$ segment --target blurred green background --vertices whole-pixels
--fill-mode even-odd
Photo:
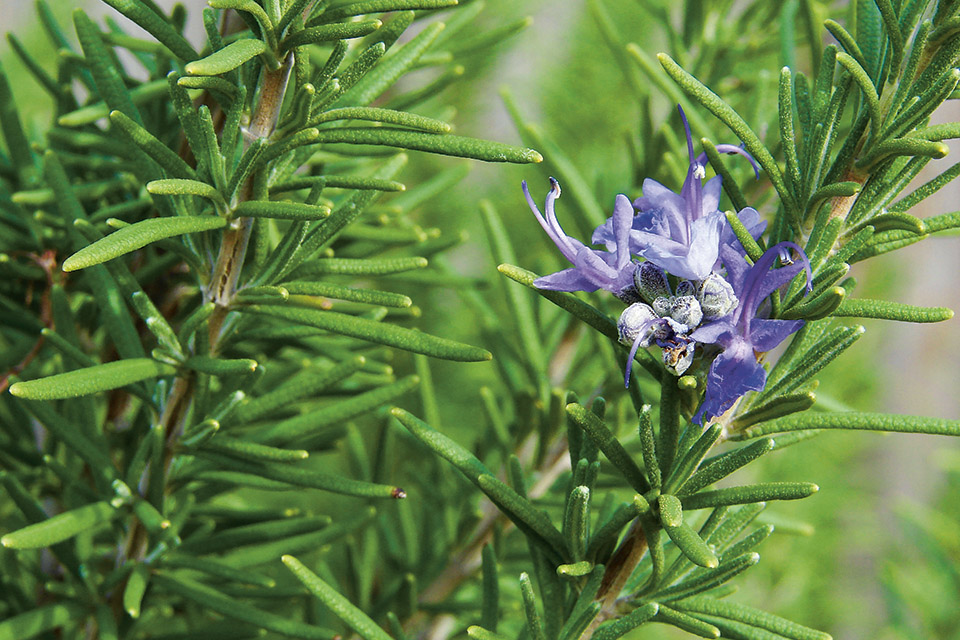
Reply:
[[[960,638],[960,447],[955,440],[926,436],[829,433],[751,465],[752,480],[810,480],[822,486],[819,494],[802,502],[781,504],[770,510],[786,521],[809,524],[814,535],[777,535],[764,545],[761,564],[739,583],[744,601],[847,639]],[[637,197],[627,139],[640,131],[639,106],[583,0],[487,0],[481,23],[489,29],[530,16],[533,23],[490,53],[472,57],[465,71],[469,80],[448,90],[443,98],[457,110],[452,120],[460,133],[516,143],[520,140],[498,92],[507,86],[527,120],[540,126],[575,163],[602,204],[611,204],[617,192]],[[960,418],[960,318],[936,325],[911,325],[866,321],[866,336],[820,377],[819,402],[859,409]],[[543,273],[560,267],[557,255],[524,203],[519,182],[526,178],[538,201],[546,189],[545,174],[536,167],[474,164],[466,178],[419,208],[420,224],[451,234],[464,230],[470,238],[449,256],[453,268],[462,275],[482,280],[482,293],[497,304],[504,284],[489,256],[477,204],[488,198],[502,214],[524,267]],[[935,238],[854,268],[861,297],[884,296],[907,303],[960,308],[960,246],[956,237]],[[729,64],[718,90],[732,104],[775,107],[776,76],[784,61],[779,42],[779,23],[771,19],[767,29],[743,35],[743,47],[754,55]],[[494,381],[494,365],[435,362],[432,371],[444,402],[440,408],[446,427],[468,442],[480,417],[477,387]],[[660,50],[678,53],[655,13],[679,9],[659,0],[609,0],[605,3],[623,42],[635,42],[651,59]],[[453,288],[421,293],[418,306],[443,311],[425,315],[425,329],[476,344],[482,343],[473,314]],[[26,127],[35,134],[47,125],[50,106],[4,40],[0,45],[0,60],[12,77],[19,104],[28,106]],[[39,35],[30,4],[0,0],[3,28],[38,50],[38,58],[57,55]],[[448,159],[417,157],[403,179],[418,183],[458,163]],[[657,127],[677,128],[670,99],[651,84],[646,88]],[[956,209],[960,192],[953,185],[923,203],[919,218]],[[641,159],[655,177],[675,189],[680,181],[655,156]],[[821,2],[815,6],[819,18],[832,17],[843,23],[844,4]],[[637,635],[646,639],[681,635],[654,624]],[[922,181],[956,161],[951,157],[933,163],[917,180]],[[189,2],[191,30],[198,33],[200,2]],[[65,25],[75,3],[52,2]],[[937,114],[939,121],[958,121],[960,109],[955,105]],[[111,13],[107,7],[86,2],[95,16]],[[808,72],[808,56],[799,51],[796,66]],[[744,89],[737,76],[750,73],[753,81]],[[557,207],[563,223],[566,201],[561,200]]]

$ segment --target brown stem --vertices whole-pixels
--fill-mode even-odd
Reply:
[[[608,563],[597,594],[596,600],[601,602],[601,608],[598,614],[580,636],[580,640],[589,640],[602,622],[616,616],[616,610],[617,600],[626,583],[642,559],[647,549],[647,541],[639,517],[633,523]]]
[[[204,293],[206,299],[216,304],[216,309],[210,319],[210,353],[217,353],[223,322],[234,297],[250,236],[251,219],[244,218],[235,221],[225,233],[210,284]],[[175,379],[159,420],[164,432],[164,449],[160,484],[166,488],[166,480],[173,457],[175,443],[184,430],[196,389],[195,376],[189,373]],[[269,137],[275,128],[292,66],[292,52],[278,69],[271,69],[264,67],[257,106],[253,115],[249,132],[250,140]],[[118,557],[118,563],[131,558],[142,560],[148,550],[145,530],[136,520],[127,541]],[[253,191],[252,178],[241,188],[240,199],[249,199]],[[122,588],[118,588],[114,597],[122,597]]]

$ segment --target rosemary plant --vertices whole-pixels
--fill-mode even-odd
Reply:
[[[659,637],[665,627],[703,638],[825,640],[816,616],[793,623],[733,594],[774,529],[803,528],[766,511],[768,503],[809,497],[817,484],[761,474],[768,455],[837,429],[960,435],[959,421],[820,407],[815,393],[821,371],[863,335],[858,318],[937,323],[953,312],[855,296],[851,265],[960,227],[960,212],[919,218],[910,211],[960,174],[957,164],[917,187],[913,179],[960,134],[960,124],[931,125],[931,113],[956,94],[960,73],[960,1],[858,0],[833,20],[812,0],[733,2],[633,3],[658,30],[669,54],[620,40],[621,6],[589,0],[588,14],[608,48],[590,52],[619,71],[642,124],[627,134],[625,177],[613,192],[595,186],[559,138],[528,122],[510,92],[503,98],[527,148],[452,134],[448,89],[490,61],[492,48],[530,23],[524,18],[481,29],[491,12],[476,0],[211,0],[202,11],[205,43],[188,41],[182,4],[167,14],[151,0],[104,0],[122,16],[99,25],[80,8],[72,14],[78,49],[44,0],[36,0],[37,16],[59,55],[52,65],[11,34],[11,48],[54,104],[54,123],[33,136],[7,69],[0,68],[0,249],[3,394],[0,398],[0,582],[0,639],[53,638],[446,638],[560,640]],[[465,171],[416,166],[423,152],[489,162],[542,163],[545,174],[512,191],[510,225],[488,200],[478,210],[501,277],[491,291],[455,271],[447,252],[465,239],[446,215],[438,228],[420,226],[417,208],[453,206],[441,198]],[[892,638],[954,631],[955,620],[915,597],[910,576],[891,568],[884,583],[895,615]],[[958,590],[950,521],[918,507],[902,515],[939,569],[916,577]],[[518,239],[536,218],[570,264],[549,276],[556,260],[520,250]],[[780,57],[781,73],[730,72],[738,55],[756,69]],[[462,305],[445,313],[437,288],[453,288]],[[132,22],[150,37],[128,34]]]

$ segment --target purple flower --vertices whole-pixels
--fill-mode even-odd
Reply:
[[[551,189],[546,196],[544,214],[540,212],[530,194],[525,181],[521,184],[527,201],[542,227],[573,267],[534,280],[534,286],[546,290],[592,292],[602,288],[620,297],[631,297],[626,292],[634,287],[633,274],[637,264],[631,261],[629,242],[630,227],[634,216],[632,207],[628,198],[622,194],[617,196],[611,223],[614,241],[612,251],[593,250],[579,241],[565,234],[556,217],[554,203],[561,193],[560,185],[554,178],[550,178]]]
[[[678,106],[686,133],[688,154],[690,162],[687,175],[679,195],[657,181],[647,178],[643,184],[643,196],[634,201],[633,205],[639,212],[631,224],[630,249],[675,276],[692,280],[701,280],[718,267],[719,246],[724,243],[734,243],[735,237],[724,215],[719,209],[721,177],[716,175],[704,185],[706,154],[695,155],[689,124],[682,109]],[[738,215],[755,238],[761,234],[766,225],[753,208],[745,208]],[[609,249],[614,239],[612,220],[595,229],[592,239],[593,244],[606,243]],[[752,157],[738,145],[721,144],[716,146],[720,153],[736,153],[748,158],[759,177],[759,171]]]
[[[737,399],[750,390],[763,390],[767,374],[757,359],[757,355],[773,349],[791,334],[802,327],[804,321],[756,318],[761,303],[776,290],[790,281],[802,270],[806,271],[808,292],[810,288],[811,276],[809,261],[799,246],[791,242],[783,242],[768,249],[751,268],[746,261],[732,246],[721,246],[721,256],[727,271],[727,278],[738,298],[738,305],[731,314],[717,321],[701,326],[690,334],[690,338],[701,343],[719,345],[724,350],[713,362],[708,373],[705,399],[693,421],[702,424],[704,417],[708,419],[720,415],[730,408]],[[771,268],[779,256],[785,263],[791,248],[800,257],[777,269]]]

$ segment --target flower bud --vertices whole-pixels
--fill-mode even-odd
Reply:
[[[633,303],[622,312],[617,322],[619,341],[626,345],[632,345],[642,330],[647,333],[642,341],[646,342],[656,331],[658,316],[649,306],[643,303]]]
[[[685,333],[697,327],[703,319],[703,313],[696,298],[690,295],[675,297],[659,297],[654,300],[652,307],[655,313],[662,318],[670,318],[682,327],[675,328],[675,332]]]
[[[673,305],[673,297],[661,296],[653,300],[652,307],[655,313],[660,317],[666,317],[671,316]]]
[[[644,262],[639,264],[634,273],[634,278],[635,286],[642,299],[648,303],[650,303],[659,297],[671,295],[671,291],[667,276],[664,270],[650,262]]]
[[[731,286],[726,280],[716,273],[712,273],[700,282],[697,292],[697,298],[705,319],[712,320],[725,316],[735,309],[739,302]]]
[[[670,315],[676,321],[687,326],[690,331],[698,326],[702,320],[704,315],[701,309],[701,305],[695,297],[688,295],[674,298]]]
[[[681,280],[676,287],[675,295],[679,297],[684,296],[696,296],[696,285],[692,281],[686,280]]]

